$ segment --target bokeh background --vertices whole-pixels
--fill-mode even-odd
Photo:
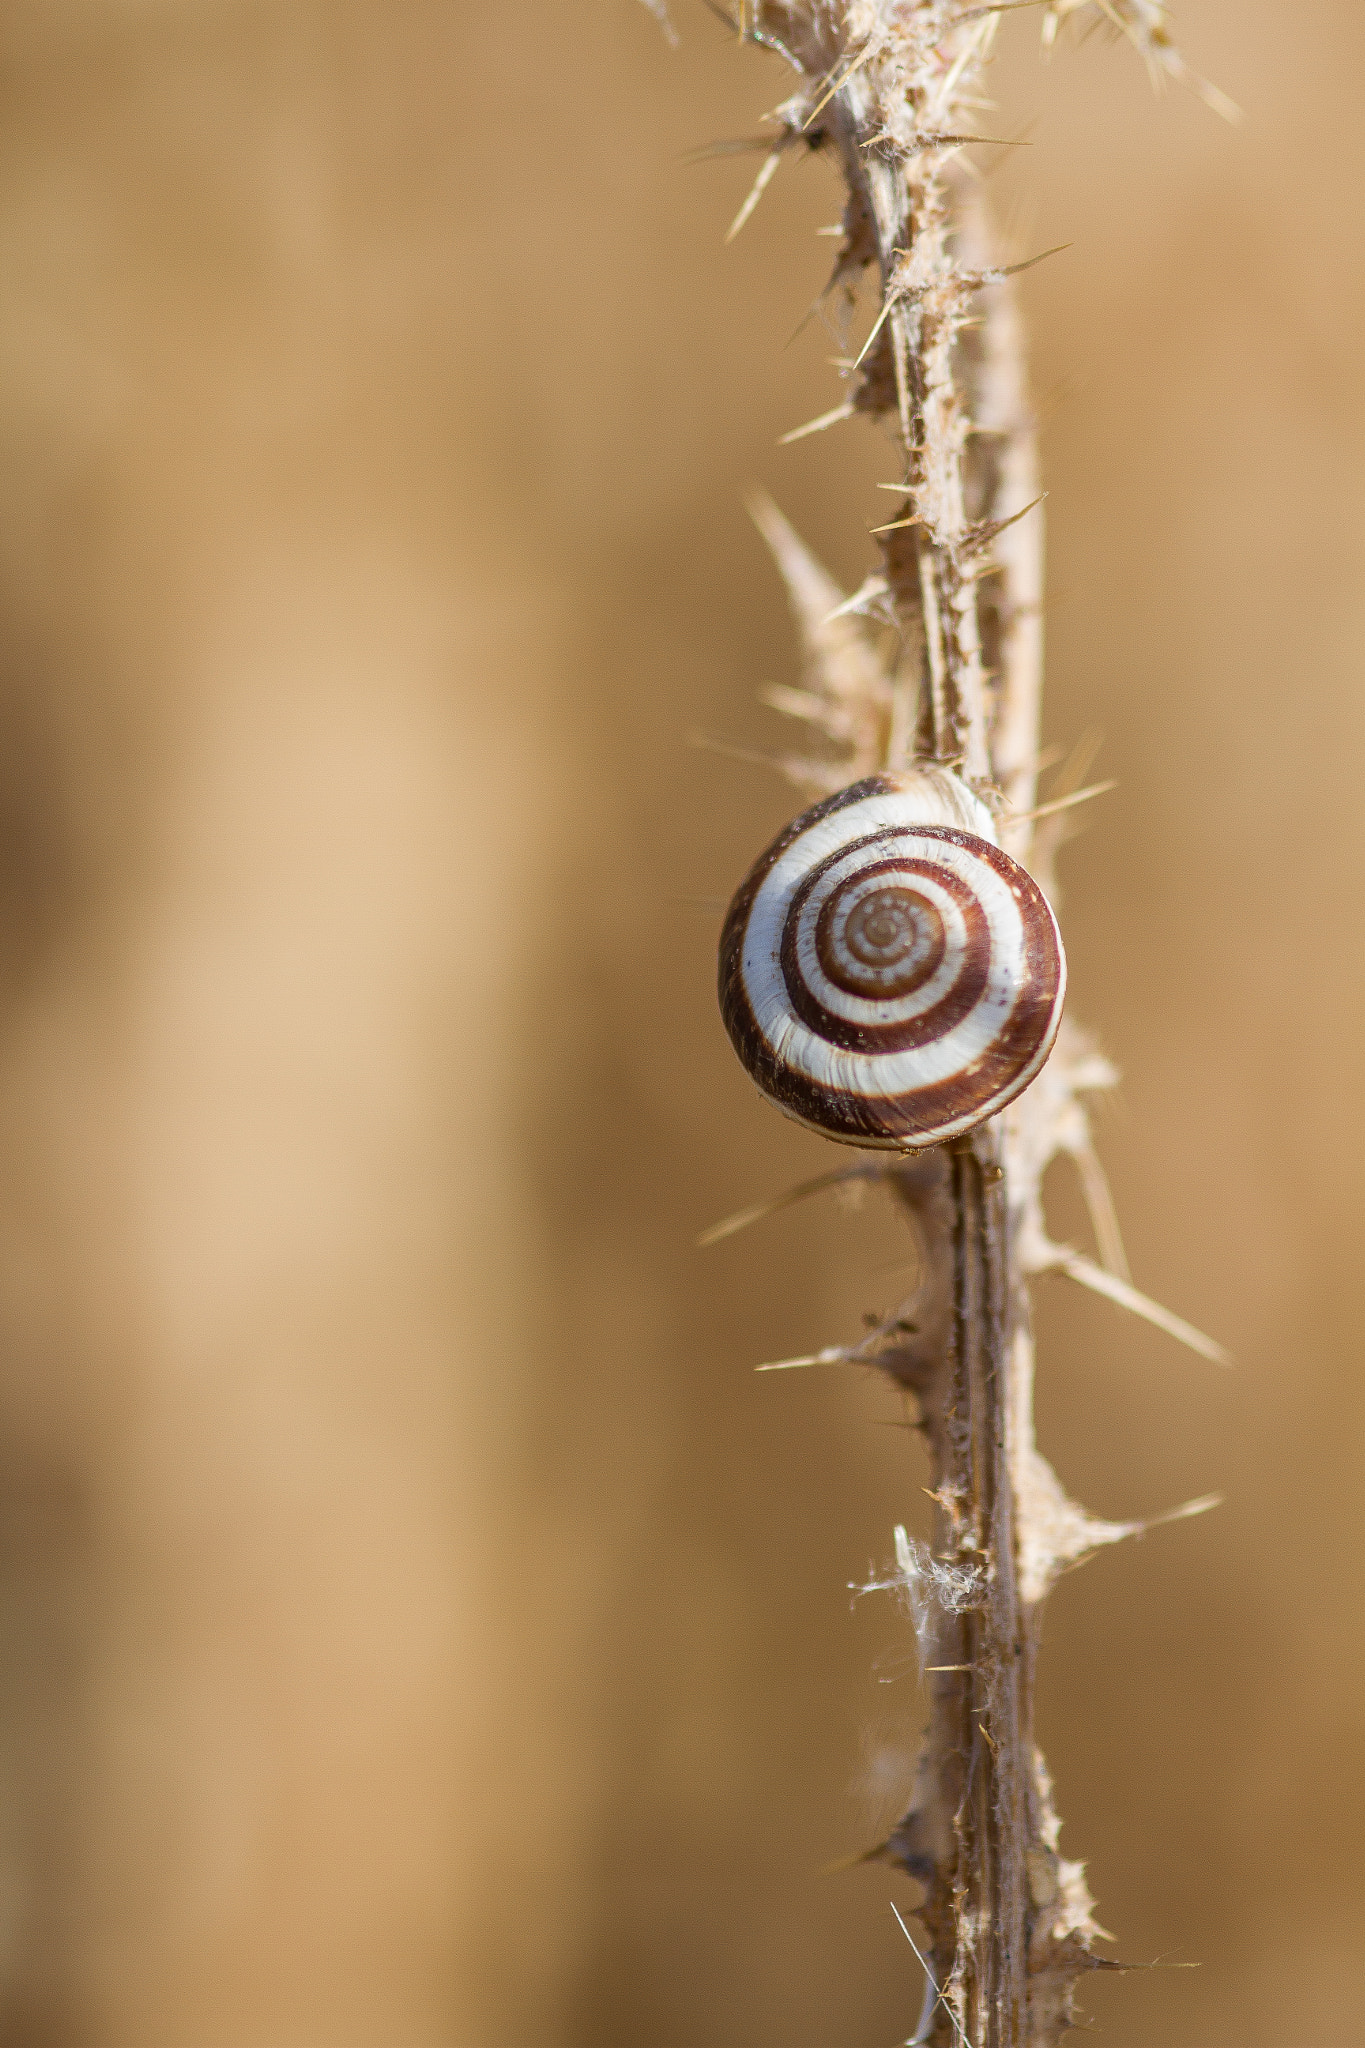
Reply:
[[[828,1164],[827,1148],[764,1109],[732,1061],[712,1008],[713,908],[792,806],[776,777],[687,746],[696,729],[760,750],[781,742],[755,691],[794,670],[783,596],[740,501],[760,482],[850,584],[866,568],[887,451],[860,425],[781,449],[779,434],[839,401],[821,321],[789,339],[824,278],[835,188],[820,162],[784,169],[749,229],[722,246],[753,162],[684,163],[690,146],[753,131],[784,78],[685,0],[674,52],[638,0],[8,0],[0,38],[0,2042],[28,2048],[880,2048],[912,2031],[921,1978],[887,1906],[913,1888],[881,1867],[821,1873],[873,1839],[904,1794],[921,1710],[894,1606],[847,1595],[922,1503],[920,1454],[883,1390],[851,1374],[753,1378],[754,1363],[846,1338],[906,1280],[894,1219],[824,1200],[701,1254],[701,1227]],[[1015,254],[1071,245],[1026,278],[1050,500],[1048,739],[1066,748],[1095,726],[1119,792],[1090,808],[1065,870],[1073,1003],[1125,1072],[1100,1128],[1138,1284],[1231,1346],[1226,1374],[1060,1281],[1040,1289],[1040,1437],[1074,1494],[1125,1518],[1220,1490],[1221,1510],[1098,1559],[1054,1596],[1040,1715],[1067,1831],[1133,1974],[1086,1987],[1093,2023],[1119,2048],[1345,2048],[1360,2041],[1362,1757],[1361,942],[1365,495],[1363,13],[1353,0],[1186,0],[1177,23],[1191,59],[1247,110],[1233,129],[1099,34],[1040,63],[1035,16],[1006,23],[991,132],[1032,138],[989,168]],[[1056,1230],[1085,1230],[1059,1169]]]

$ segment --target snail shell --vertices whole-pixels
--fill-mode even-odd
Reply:
[[[959,1135],[1003,1108],[1035,1078],[1053,1046],[1064,1000],[1065,964],[1058,927],[1045,897],[1028,873],[996,845],[993,821],[984,804],[947,770],[925,769],[864,779],[799,815],[757,861],[729,907],[720,943],[719,992],[723,1020],[743,1064],[764,1095],[795,1120],[834,1139],[862,1146],[903,1149],[925,1146]]]

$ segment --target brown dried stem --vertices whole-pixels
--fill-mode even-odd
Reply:
[[[961,154],[971,144],[980,73],[1005,9],[950,0],[737,0],[739,34],[781,56],[799,79],[738,229],[787,151],[803,143],[835,154],[846,186],[842,241],[827,291],[852,301],[865,275],[876,280],[874,319],[850,375],[850,399],[801,433],[862,413],[888,426],[901,463],[901,500],[878,532],[883,567],[847,600],[770,503],[753,510],[785,577],[804,642],[804,686],[769,693],[775,707],[807,722],[831,752],[778,766],[818,791],[915,759],[954,769],[998,811],[1002,843],[1050,888],[1062,809],[1035,835],[1042,658],[1042,526],[1019,314],[1004,265]],[[875,1365],[916,1401],[930,1456],[935,1512],[928,1549],[898,1530],[894,1585],[911,1609],[931,1709],[912,1808],[876,1852],[920,1882],[930,1984],[915,2041],[936,2048],[1048,2048],[1068,2029],[1077,1978],[1102,1964],[1081,1865],[1061,1860],[1049,1781],[1033,1737],[1034,1671],[1043,1599],[1059,1572],[1143,1525],[1098,1523],[1069,1501],[1034,1445],[1028,1274],[1058,1269],[1214,1357],[1218,1348],[1133,1290],[1080,1096],[1115,1078],[1078,1029],[1068,1025],[1044,1074],[994,1125],[932,1152],[823,1177],[882,1180],[912,1223],[923,1253],[917,1294],[860,1343],[818,1357]],[[1076,1162],[1096,1229],[1100,1261],[1049,1241],[1040,1206],[1043,1172],[1060,1152]],[[1095,0],[1161,72],[1185,77],[1156,0]],[[1087,0],[1053,0],[1043,9],[1047,37]]]
[[[868,643],[819,649],[836,594],[811,591],[801,610],[826,677],[824,698],[839,697],[858,766],[897,765],[905,753],[952,768],[1005,809],[1014,851],[1025,856],[1036,786],[1041,666],[1041,524],[1019,328],[1006,268],[994,259],[982,210],[956,157],[972,128],[967,102],[997,22],[943,0],[894,5],[871,0],[759,0],[748,31],[781,47],[803,84],[781,113],[788,132],[833,144],[847,185],[843,240],[830,286],[848,293],[871,270],[880,303],[856,367],[852,409],[888,423],[902,460],[903,502],[879,534],[884,569],[875,596],[895,635],[885,686],[867,685]],[[1026,1290],[1012,1247],[1019,1223],[1006,1192],[1007,1137],[990,1129],[887,1171],[891,1187],[919,1224],[928,1279],[915,1309],[920,1334],[888,1333],[876,1361],[916,1397],[931,1459],[935,1512],[932,1547],[915,1571],[930,1707],[915,1804],[882,1852],[920,1880],[931,1985],[920,2038],[990,2048],[1055,2040],[1069,2014],[1071,1981],[1091,1961],[1089,1916],[1062,1900],[1053,1819],[1033,1748],[1032,1703],[1037,1604],[1021,1597],[1019,1441],[1031,1446],[1031,1367]],[[783,546],[770,514],[764,522],[794,588],[792,539]],[[855,716],[877,716],[881,748],[869,749]]]

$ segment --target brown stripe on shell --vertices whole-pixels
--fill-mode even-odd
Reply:
[[[1049,905],[1029,875],[989,842],[955,828],[931,825],[895,828],[952,841],[987,859],[1020,905],[1024,941],[1023,982],[1000,1035],[980,1057],[960,1073],[892,1097],[819,1086],[782,1064],[760,1031],[743,981],[742,958],[750,913],[761,885],[781,855],[815,823],[872,795],[896,792],[901,785],[892,777],[875,775],[820,803],[795,819],[759,858],[737,892],[725,920],[720,942],[718,986],[722,1015],[736,1052],[761,1091],[796,1120],[838,1141],[891,1149],[933,1143],[1004,1108],[1033,1078],[1046,1059],[1055,1031],[1057,1002],[1063,971],[1060,944]]]
[[[753,1071],[747,1049],[750,1039],[762,1041],[743,986],[742,955],[750,912],[761,885],[782,854],[813,826],[842,809],[875,795],[897,792],[900,784],[890,776],[876,775],[860,781],[809,808],[790,823],[756,861],[734,895],[723,925],[718,950],[718,992],[723,1019],[743,1063]]]
[[[912,1049],[943,1035],[968,1015],[985,989],[989,975],[991,948],[988,924],[978,901],[962,879],[928,861],[902,855],[872,865],[865,874],[897,871],[927,875],[957,901],[969,930],[962,973],[935,1005],[910,1019],[886,1025],[861,1025],[827,1010],[802,981],[796,956],[796,926],[811,889],[831,864],[887,837],[901,835],[907,828],[889,827],[830,855],[804,880],[791,901],[784,923],[779,962],[794,1013],[824,1041],[847,1051],[888,1054]],[[916,837],[929,836],[961,844],[972,839],[950,827],[912,827]]]
[[[901,1001],[931,980],[941,967],[947,946],[947,935],[940,910],[923,892],[898,887],[866,889],[867,880],[876,878],[864,872],[832,890],[820,912],[814,935],[814,948],[821,970],[842,992],[872,1000]],[[916,927],[909,963],[896,964],[884,958],[885,950],[869,933],[869,920],[894,915],[896,906],[909,904]],[[836,950],[835,926],[842,915],[841,953]],[[848,895],[859,892],[852,909],[844,909]]]
[[[897,1096],[872,1096],[820,1086],[781,1064],[763,1041],[763,1068],[744,1062],[764,1094],[800,1121],[846,1143],[891,1147],[934,1142],[964,1118],[975,1120],[1005,1107],[1038,1072],[1051,1045],[1048,1027],[1056,1000],[1059,976],[1055,972],[1019,999],[1004,1029],[984,1055],[957,1074]]]

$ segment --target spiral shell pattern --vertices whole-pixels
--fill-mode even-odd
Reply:
[[[869,1147],[916,1148],[958,1135],[997,1112],[1027,1086],[1045,1062],[1059,1026],[1065,983],[1064,957],[1055,920],[1043,893],[1024,869],[994,844],[989,812],[946,773],[869,777],[801,814],[756,863],[729,908],[720,944],[719,991],[723,1019],[739,1057],[763,1093],[795,1120],[843,1142]]]

